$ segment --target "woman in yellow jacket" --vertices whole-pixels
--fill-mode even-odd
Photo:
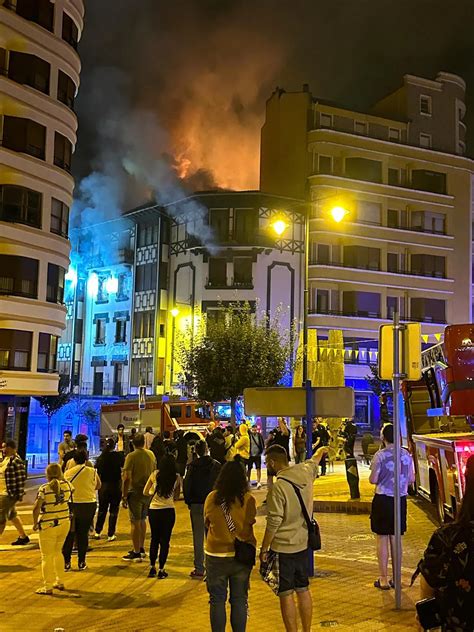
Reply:
[[[235,446],[236,455],[240,456],[239,460],[247,467],[248,462],[250,454],[250,439],[248,433],[248,428],[246,424],[242,423],[239,427],[240,438],[236,441]]]

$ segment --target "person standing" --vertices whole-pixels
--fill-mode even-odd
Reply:
[[[74,467],[77,463],[75,457],[78,451],[83,451],[88,452],[88,436],[84,434],[77,434],[74,441],[75,445],[75,448],[67,452],[64,456],[62,462],[62,468],[64,472],[68,469]],[[87,464],[89,467],[93,467],[93,463],[87,460]]]
[[[273,445],[266,450],[267,469],[272,475],[277,477],[267,496],[267,523],[261,549],[260,558],[262,564],[266,562],[270,553],[278,555],[279,571],[279,580],[278,593],[282,618],[287,632],[297,632],[297,610],[299,611],[303,632],[310,632],[312,616],[312,598],[309,590],[308,545],[308,531],[306,522],[294,485],[298,488],[306,506],[309,516],[313,514],[313,484],[321,458],[327,451],[326,447],[319,448],[312,458],[298,465],[290,466],[286,451],[281,445]],[[296,592],[297,605],[293,599]]]
[[[245,632],[248,618],[248,595],[251,567],[243,564],[235,559],[235,537],[256,547],[256,540],[253,529],[256,519],[256,500],[249,491],[247,477],[241,465],[235,462],[228,462],[222,468],[217,479],[214,490],[207,496],[204,507],[204,516],[206,531],[206,576],[207,589],[210,596],[210,620],[212,632],[226,632],[226,610],[227,590],[230,589],[231,618],[231,627],[233,632]],[[235,534],[229,530],[225,513],[229,515],[235,527]]]
[[[130,435],[128,443],[128,449],[129,453],[133,451],[134,451],[135,448],[134,439],[137,433],[137,429],[133,426],[130,431]]]
[[[313,433],[313,454],[317,446],[318,447],[325,447],[329,446],[330,439],[330,435],[326,427],[323,423],[321,418],[317,418],[316,421],[315,430]],[[326,476],[327,460],[327,454],[324,454],[320,462],[321,476]],[[314,438],[316,440],[314,443]]]
[[[87,569],[86,556],[88,545],[88,534],[93,522],[94,515],[97,507],[96,492],[101,486],[101,481],[96,471],[88,462],[88,456],[86,450],[77,450],[74,460],[76,464],[65,471],[65,478],[74,488],[72,507],[73,515],[73,527],[69,532],[63,546],[63,553],[66,572],[71,569],[71,556],[74,542],[76,538],[78,553],[78,569],[82,571]]]
[[[379,570],[379,578],[374,582],[374,586],[382,590],[389,590],[393,583],[393,579],[388,581],[388,561],[390,548],[393,568],[394,524],[394,428],[392,424],[386,424],[382,430],[381,437],[385,447],[377,452],[374,456],[371,463],[370,483],[376,486],[375,494],[372,503],[370,519],[372,532],[376,534],[377,555]],[[409,452],[401,447],[400,480],[401,524],[401,534],[405,534],[407,523],[407,502],[408,486],[415,481],[415,474],[413,460]]]
[[[295,456],[295,464],[303,463],[306,458],[306,451],[307,447],[306,442],[306,433],[303,425],[299,425],[296,429],[294,444]]]
[[[107,514],[109,512],[108,532],[107,533],[109,543],[117,539],[115,534],[121,498],[122,468],[124,464],[125,457],[123,453],[115,451],[115,443],[113,439],[107,439],[103,450],[96,462],[96,469],[102,483],[101,487],[98,494],[99,500],[99,506],[95,529],[95,539],[100,539],[101,534],[103,529]]]
[[[124,424],[121,423],[117,425],[117,436],[115,440],[116,446],[117,451],[122,453],[126,456],[129,452],[129,442],[125,434],[125,429]]]
[[[33,529],[39,532],[39,541],[42,563],[43,586],[35,592],[41,595],[53,595],[53,589],[64,591],[64,574],[65,570],[62,553],[62,548],[70,529],[71,520],[69,507],[74,489],[68,481],[64,480],[64,476],[60,464],[52,463],[46,467],[47,482],[39,487],[36,500],[33,509]]]
[[[161,433],[157,433],[154,438],[150,449],[153,453],[156,459],[158,465],[166,452],[166,448],[165,446],[164,439]]]
[[[291,460],[290,455],[289,445],[290,441],[290,432],[285,420],[283,417],[278,417],[278,424],[274,431],[274,444],[282,446],[286,450],[288,457],[289,461]]]
[[[122,504],[124,508],[128,508],[131,525],[131,534],[133,549],[121,558],[125,561],[140,562],[145,555],[146,519],[151,498],[144,495],[144,488],[150,476],[157,468],[156,458],[152,452],[144,447],[145,442],[143,434],[139,433],[133,437],[134,450],[127,455],[123,469],[122,496]]]
[[[208,445],[211,458],[217,461],[222,465],[226,460],[226,453],[225,438],[221,426],[216,426],[213,430],[211,434],[207,435],[206,442]]]
[[[15,441],[10,439],[5,442],[5,446],[3,452],[3,457],[0,463],[0,536],[4,532],[7,521],[11,521],[17,529],[19,535],[16,541],[12,542],[12,546],[23,546],[29,543],[30,539],[25,532],[21,519],[18,516],[16,510],[16,503],[22,500],[25,492],[25,483],[27,478],[25,465],[23,461],[17,453],[17,447]]]
[[[254,464],[257,472],[257,482],[256,486],[258,490],[261,488],[261,460],[264,449],[264,441],[262,435],[259,430],[258,426],[254,423],[249,434],[250,446],[250,454],[248,464],[248,478],[250,482],[252,468]]]
[[[239,425],[239,432],[240,436],[237,440],[235,444],[235,448],[236,454],[239,458],[240,462],[243,464],[245,469],[247,470],[250,453],[250,442],[247,423],[243,423]]]
[[[227,425],[224,432],[225,444],[226,455],[225,457],[226,461],[233,461],[235,454],[235,442],[236,440],[232,425]]]
[[[59,464],[62,465],[65,454],[75,449],[76,445],[72,438],[72,434],[71,430],[65,430],[63,433],[63,441],[59,444],[58,449]]]
[[[151,426],[147,426],[144,434],[145,442],[145,449],[146,449],[150,450],[155,436],[153,432],[153,428]]]
[[[343,430],[342,435],[345,441],[344,444],[344,451],[346,454],[346,458],[354,458],[354,450],[355,442],[357,435],[357,427],[352,419],[347,419]]]
[[[144,495],[152,497],[148,512],[148,517],[151,533],[151,538],[149,554],[150,560],[150,569],[148,577],[162,579],[166,578],[168,574],[165,570],[165,565],[168,557],[172,532],[176,518],[174,502],[175,491],[179,481],[174,457],[170,454],[166,454],[160,462],[159,469],[151,474],[144,489]],[[159,562],[159,569],[157,574],[156,567],[157,558]]]
[[[184,501],[189,506],[193,538],[194,560],[194,567],[189,576],[194,579],[203,579],[205,574],[204,559],[204,503],[208,495],[212,490],[220,469],[220,464],[208,455],[208,448],[205,440],[198,440],[194,447],[197,458],[189,464],[184,480]]]

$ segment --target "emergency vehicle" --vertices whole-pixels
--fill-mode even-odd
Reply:
[[[409,447],[414,454],[417,492],[435,504],[440,522],[448,518],[454,518],[463,495],[465,464],[474,451],[474,324],[448,326],[445,330],[444,341],[429,348],[422,352],[422,379],[417,382],[404,382],[402,388],[405,405]]]

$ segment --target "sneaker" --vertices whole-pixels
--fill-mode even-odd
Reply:
[[[43,587],[36,590],[36,594],[41,595],[49,595],[49,596],[53,595],[53,590],[51,589],[47,589]]]
[[[116,535],[112,535],[107,538],[107,542],[112,542],[116,540],[117,540],[117,536]]]
[[[204,579],[205,575],[205,572],[203,571],[199,571],[195,569],[194,570],[190,572],[190,576],[192,579],[196,579],[200,580]]]
[[[99,540],[101,539],[101,535],[97,533],[95,533],[93,537],[95,540]]]
[[[80,562],[78,565],[78,570],[81,571],[86,570],[88,567],[86,563],[87,562]]]
[[[69,562],[65,563],[64,567],[64,571],[67,572],[71,571],[71,564],[72,563]]]
[[[168,577],[168,573],[165,571],[160,569],[158,572],[157,578],[159,579],[163,579],[167,577]]]
[[[260,482],[258,482],[256,486],[256,489],[261,489],[262,486]]]
[[[142,559],[144,559],[148,556],[147,555],[145,551],[144,548],[141,548],[140,551],[140,555]]]
[[[153,578],[157,576],[157,574],[156,567],[150,567],[150,569],[148,575],[149,578]]]
[[[63,583],[60,583],[56,582],[53,586],[53,588],[58,590],[60,591],[64,591],[65,589],[65,587]]]
[[[22,546],[26,545],[30,543],[30,539],[28,536],[22,537],[19,536],[16,541],[15,541],[10,544],[13,546]]]
[[[123,556],[122,559],[123,561],[132,562],[141,562],[142,558],[140,553],[135,553],[134,551],[130,551],[128,554]]]

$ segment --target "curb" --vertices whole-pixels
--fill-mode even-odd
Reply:
[[[359,514],[370,514],[371,508],[371,501],[362,500],[353,500],[349,499],[344,501],[340,500],[313,500],[313,510],[317,513],[336,513]]]

